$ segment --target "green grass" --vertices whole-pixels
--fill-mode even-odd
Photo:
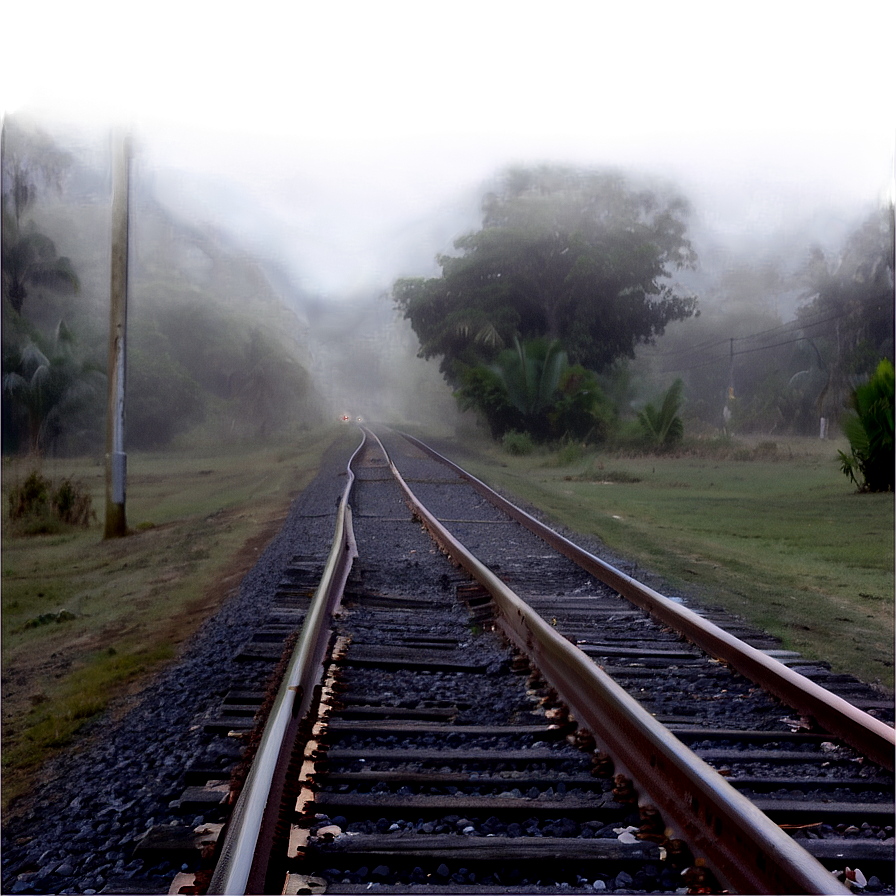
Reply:
[[[617,555],[664,578],[670,588],[684,592],[705,605],[721,606],[780,637],[787,647],[831,662],[834,668],[893,689],[894,632],[894,502],[892,494],[860,495],[841,473],[836,458],[837,442],[787,440],[777,443],[742,443],[695,446],[675,456],[632,456],[592,453],[563,465],[556,454],[510,456],[487,444],[477,459],[465,458],[465,464],[478,476],[534,505],[573,530],[598,537]]]
[[[93,459],[46,460],[41,473],[54,481],[69,476],[91,491],[99,520],[88,529],[69,528],[57,535],[19,536],[4,520],[2,562],[3,805],[28,788],[42,762],[56,750],[71,743],[75,734],[113,701],[176,656],[180,644],[237,588],[241,579],[282,524],[291,501],[314,477],[322,456],[338,434],[357,443],[356,433],[344,429],[313,432],[293,442],[259,448],[129,455],[126,510],[130,536],[103,541],[104,466]],[[3,460],[4,517],[8,488],[31,472],[33,460]]]

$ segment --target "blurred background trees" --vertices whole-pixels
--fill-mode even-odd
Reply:
[[[497,438],[516,431],[543,442],[570,441],[648,448],[662,429],[663,405],[672,390],[674,414],[689,436],[747,433],[817,435],[836,431],[857,387],[871,379],[881,359],[893,360],[894,206],[881,207],[849,226],[801,226],[773,245],[763,238],[737,251],[713,242],[712,231],[674,186],[604,171],[554,166],[509,169],[481,192],[478,229],[454,240],[454,253],[437,256],[440,276],[396,279],[388,305],[377,292],[328,297],[307,294],[270,259],[261,259],[216,225],[175,215],[153,177],[138,166],[131,265],[126,440],[128,448],[164,448],[185,439],[221,443],[270,438],[342,413],[414,421],[426,415],[450,419],[451,394]],[[4,452],[64,453],[102,451],[109,288],[109,188],[104,147],[62,146],[27,120],[6,116],[2,137],[2,435]],[[439,364],[440,376],[415,355]]]
[[[870,379],[881,359],[894,359],[894,206],[879,207],[851,230],[840,247],[823,249],[809,239],[796,251],[713,260],[695,275],[696,256],[686,228],[688,203],[670,188],[637,189],[614,174],[542,168],[506,171],[502,191],[484,196],[482,230],[455,240],[458,256],[438,256],[441,277],[396,280],[392,298],[419,337],[421,357],[437,358],[462,407],[477,412],[495,439],[515,430],[542,441],[565,439],[657,447],[681,440],[685,423],[692,434],[746,434],[826,436],[835,433],[858,385]],[[562,375],[534,379],[535,367],[545,363],[548,343]],[[538,385],[538,412],[519,398],[518,383]],[[578,367],[576,377],[561,378],[571,362]],[[666,390],[659,405],[645,403],[660,390]],[[674,404],[674,412],[664,413],[666,399]],[[692,287],[687,289],[674,279],[676,273]],[[700,311],[691,292],[700,292]],[[662,421],[677,421],[669,430]]]
[[[151,182],[138,179],[132,198],[133,208],[125,439],[129,449],[169,447],[181,436],[223,443],[271,437],[300,425],[317,425],[324,413],[307,367],[301,320],[285,304],[254,259],[211,228],[179,221],[153,198]],[[2,433],[4,453],[81,453],[103,451],[109,306],[110,187],[100,161],[86,153],[61,149],[49,135],[27,120],[7,115],[2,130],[2,368]]]

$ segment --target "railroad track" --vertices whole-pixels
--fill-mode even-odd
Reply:
[[[738,639],[552,534],[530,532],[538,523],[515,508],[495,507],[483,486],[408,437],[382,433],[391,461],[370,433],[356,455],[330,557],[323,572],[300,556],[284,578],[265,630],[256,635],[257,653],[278,657],[283,636],[305,622],[266,722],[251,769],[223,838],[208,892],[444,892],[557,892],[568,889],[644,892],[848,892],[847,873],[891,893],[893,880],[892,706],[856,683],[780,650],[761,633],[740,630]],[[231,733],[251,728],[260,695],[233,693],[219,724]]]

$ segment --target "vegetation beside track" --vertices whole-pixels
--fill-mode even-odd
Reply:
[[[781,637],[787,647],[828,660],[838,669],[893,688],[894,523],[892,494],[856,494],[837,467],[837,443],[787,438],[779,441],[703,443],[670,456],[606,454],[576,447],[512,457],[491,441],[455,443],[448,453],[483,480],[537,507],[572,530],[596,536],[627,563],[654,572],[674,589],[706,604],[722,606]],[[57,534],[22,538],[4,524],[2,575],[3,805],[26,790],[41,764],[116,698],[124,697],[175,656],[179,646],[232,593],[282,523],[291,500],[312,478],[335,433],[324,429],[292,443],[250,449],[204,450],[129,455],[127,515],[133,535],[104,543],[101,520],[88,529],[72,528]],[[42,474],[56,480],[68,476],[93,493],[96,508],[103,507],[104,468],[98,459],[43,461]],[[31,462],[4,460],[3,492],[32,469]]]
[[[662,578],[668,588],[709,606],[720,606],[781,638],[785,647],[830,662],[834,669],[894,689],[894,494],[860,494],[844,480],[837,459],[839,441],[789,438],[776,440],[694,442],[673,455],[624,456],[574,447],[519,456],[506,453],[495,443],[485,442],[456,460],[484,481],[538,508],[572,530],[598,538],[626,562],[625,571],[649,570]]]
[[[40,465],[43,475],[52,479],[70,478],[91,494],[100,519],[88,528],[69,527],[54,535],[20,536],[5,518],[8,489],[34,469],[34,459],[3,459],[4,526],[2,560],[2,631],[3,807],[27,789],[42,763],[117,698],[123,697],[176,656],[180,645],[232,594],[272,537],[279,531],[292,499],[309,483],[337,433],[329,429],[307,434],[296,441],[252,448],[129,454],[126,513],[132,534],[122,539],[103,541],[104,467],[100,459],[43,460]]]

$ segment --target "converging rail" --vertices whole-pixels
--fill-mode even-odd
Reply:
[[[618,773],[632,779],[641,807],[659,813],[666,827],[665,836],[683,839],[699,864],[709,868],[723,888],[742,893],[847,893],[851,890],[633,698],[588,655],[535,610],[458,540],[415,495],[376,434],[362,427],[362,441],[348,464],[348,482],[341,499],[332,549],[259,745],[257,755],[227,826],[208,893],[282,892],[277,882],[284,860],[273,855],[289,838],[290,821],[296,812],[295,784],[290,781],[314,737],[333,614],[339,606],[357,552],[352,525],[353,466],[363,452],[380,450],[411,511],[453,562],[468,573],[491,597],[494,625],[558,696],[586,741],[590,736]],[[406,442],[441,463],[545,542],[631,602],[819,724],[882,767],[893,769],[894,733],[891,728],[766,655],[588,553],[545,526],[417,439],[401,434]],[[434,650],[440,639],[430,638]]]
[[[658,620],[679,632],[709,654],[723,661],[803,715],[816,721],[821,727],[850,744],[882,767],[893,770],[896,747],[896,731],[878,720],[764,653],[741,641],[692,611],[672,601],[581,548],[543,524],[455,464],[412,436],[403,433],[404,438],[454,471],[468,482],[481,494],[554,548]]]
[[[393,471],[422,521],[448,553],[490,592],[500,611],[498,623],[504,633],[519,649],[532,656],[534,663],[570,708],[576,719],[602,743],[618,768],[624,768],[698,856],[704,857],[723,883],[741,893],[833,893],[831,874],[706,764],[685,747],[585,655],[560,635],[471,554],[419,503],[394,466]],[[610,570],[630,592],[637,583],[593,557],[604,576]],[[497,502],[516,518],[527,517],[527,525],[538,522],[503,499]],[[550,535],[554,547],[566,541],[538,523],[539,535]],[[500,497],[477,480],[477,489],[491,498]],[[436,455],[416,439],[405,437],[419,448]],[[666,601],[654,593],[654,601]],[[461,469],[448,463],[458,473]]]
[[[303,726],[308,726],[314,703],[314,691],[320,682],[331,617],[338,604],[354,558],[357,554],[351,527],[351,511],[349,500],[354,479],[352,464],[365,445],[363,438],[347,466],[348,481],[341,498],[333,542],[323,577],[314,596],[297,645],[269,716],[253,765],[234,808],[208,892],[228,894],[264,892],[272,852],[281,820],[281,806],[293,752]]]

